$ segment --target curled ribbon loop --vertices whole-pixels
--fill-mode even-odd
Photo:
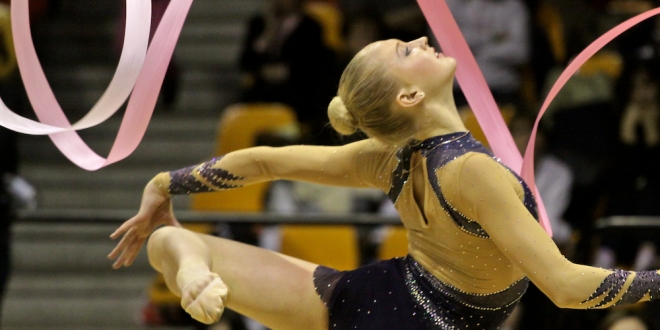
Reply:
[[[20,72],[31,103],[40,122],[35,122],[19,116],[9,110],[4,104],[0,104],[0,125],[22,133],[40,135],[47,134],[62,153],[74,163],[85,170],[96,170],[125,158],[133,152],[143,137],[154,109],[167,68],[188,12],[193,0],[173,0],[168,7],[148,49],[149,26],[151,10],[150,0],[127,0],[127,20],[124,47],[118,68],[108,88],[99,101],[86,116],[74,125],[70,124],[56,100],[42,70],[34,48],[29,27],[28,0],[23,1],[13,1],[11,5],[13,33]],[[92,127],[104,121],[114,114],[125,101],[129,94],[131,95],[117,136],[107,159],[96,154],[80,137],[74,130]]]
[[[129,96],[144,62],[147,49],[150,25],[151,1],[127,1],[126,13],[128,23],[125,30],[126,37],[117,69],[107,89],[87,115],[73,125],[68,122],[48,83],[35,51],[30,30],[28,1],[18,1],[11,4],[11,9],[13,38],[19,67],[29,98],[38,117],[42,122],[34,121],[20,116],[11,111],[0,100],[0,125],[18,132],[34,135],[43,135],[66,131],[77,130],[93,127],[105,121],[117,111]]]
[[[529,185],[535,185],[534,170],[534,148],[537,131],[540,120],[553,99],[570,78],[574,75],[585,62],[615,38],[629,29],[647,19],[660,14],[660,8],[655,8],[629,19],[613,28],[597,39],[580,53],[567,67],[554,84],[546,98],[540,110],[533,128],[529,142],[527,146],[521,172],[523,177]]]

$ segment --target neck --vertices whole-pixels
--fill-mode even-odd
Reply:
[[[458,112],[452,95],[449,95],[436,100],[428,100],[424,103],[421,116],[417,124],[418,132],[413,138],[420,141],[436,136],[467,130]]]

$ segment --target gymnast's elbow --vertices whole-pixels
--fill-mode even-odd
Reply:
[[[579,282],[579,278],[577,279],[565,275],[563,276],[549,276],[541,283],[535,283],[540,290],[558,307],[564,309],[586,309],[592,306],[589,304],[585,304],[584,302],[587,297],[583,295],[582,290],[576,290],[576,281]]]
[[[576,301],[568,294],[564,290],[560,290],[552,294],[546,294],[549,299],[559,308],[566,309],[576,309]]]

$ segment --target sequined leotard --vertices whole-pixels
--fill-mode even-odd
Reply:
[[[660,292],[660,277],[657,272],[631,272],[606,270],[570,263],[560,252],[536,221],[536,204],[530,191],[522,180],[500,163],[468,133],[458,132],[413,143],[398,150],[373,140],[366,140],[339,147],[296,146],[280,148],[255,148],[239,151],[197,166],[162,174],[157,179],[172,193],[186,193],[227,189],[262,181],[284,179],[357,187],[376,187],[386,192],[393,201],[408,232],[410,256],[368,266],[349,272],[337,272],[319,266],[315,281],[322,299],[327,303],[330,313],[330,328],[351,329],[497,329],[524,292],[529,278],[558,306],[568,308],[601,308],[651,299]]]

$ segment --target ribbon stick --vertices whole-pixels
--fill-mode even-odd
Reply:
[[[163,79],[188,12],[193,0],[173,0],[168,7],[147,51],[143,66],[139,63],[140,41],[148,39],[149,25],[144,23],[150,21],[149,16],[134,14],[129,15],[129,7],[134,13],[138,2],[143,6],[151,0],[127,1],[127,32],[124,45],[127,54],[117,71],[108,89],[89,114],[76,125],[71,126],[58,104],[44,76],[33,48],[27,13],[27,0],[12,2],[12,13],[15,21],[14,30],[17,52],[21,49],[19,57],[19,66],[30,101],[41,123],[31,122],[24,118],[19,120],[16,115],[0,112],[0,122],[7,127],[7,121],[14,120],[12,124],[16,130],[47,134],[64,155],[77,165],[86,170],[96,170],[125,158],[134,151],[144,135],[159,94]],[[107,119],[126,99],[123,95],[129,93],[133,88],[118,134],[107,159],[101,157],[91,150],[74,130],[93,126]],[[136,41],[129,29],[139,29],[140,39]],[[142,12],[150,13],[150,7],[139,7]],[[121,79],[133,79],[133,83]]]
[[[656,15],[660,14],[660,8],[655,8],[631,18],[615,27],[596,40],[581,52],[566,68],[559,77],[551,89],[544,102],[540,110],[533,128],[529,142],[526,149],[522,170],[522,176],[530,186],[535,184],[534,171],[534,147],[538,126],[543,115],[554,98],[561,89],[566,83],[584,63],[607,44],[622,33],[643,21]]]
[[[30,30],[28,1],[16,1],[11,5],[13,38],[20,72],[23,78],[27,92],[37,115],[41,120],[53,123],[49,125],[40,123],[20,116],[12,112],[0,99],[0,125],[15,131],[32,135],[42,135],[71,130],[78,130],[96,126],[111,117],[121,106],[129,96],[143,65],[147,49],[150,25],[151,1],[127,1],[126,13],[130,23],[126,27],[124,44],[117,69],[108,87],[97,103],[93,107],[86,116],[73,125],[68,122],[48,83],[35,51]]]
[[[474,113],[484,132],[495,155],[500,158],[502,162],[519,174],[524,161],[519,152],[481,71],[449,8],[444,0],[418,0],[419,5],[445,54],[458,59],[456,73],[456,77]],[[540,224],[551,237],[552,231],[545,208],[534,182],[526,181],[537,197]]]

